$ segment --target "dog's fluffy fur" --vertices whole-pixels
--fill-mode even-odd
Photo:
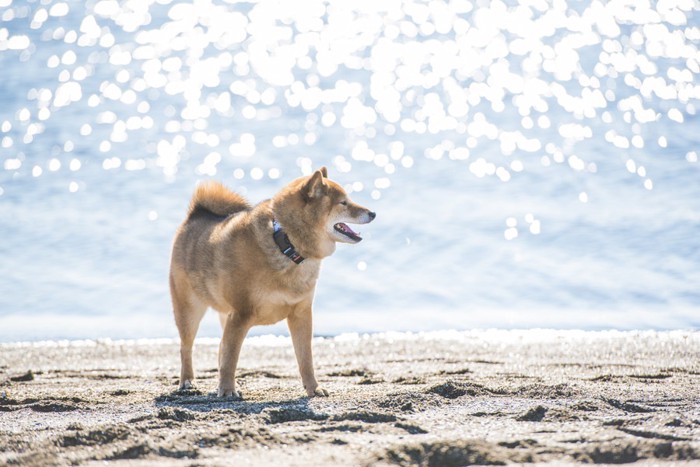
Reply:
[[[351,201],[342,187],[328,178],[326,169],[322,168],[311,175],[294,180],[272,198],[252,207],[246,199],[217,183],[204,183],[196,189],[185,220],[178,230],[174,241],[170,271],[170,286],[175,320],[181,339],[181,367],[180,388],[189,388],[193,383],[192,346],[199,324],[209,306],[219,313],[223,331],[219,352],[219,384],[218,393],[220,397],[239,397],[235,383],[235,372],[241,346],[248,331],[253,325],[268,325],[286,318],[292,339],[303,384],[309,396],[327,396],[327,391],[319,387],[314,374],[311,345],[312,337],[312,303],[321,260],[335,252],[336,242],[357,243],[362,239],[344,223],[370,223],[376,215]],[[297,251],[306,259],[298,265],[282,253],[273,238],[273,218],[279,222]]]

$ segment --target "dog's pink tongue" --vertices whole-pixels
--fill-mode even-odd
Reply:
[[[340,224],[341,227],[345,232],[355,236],[358,234],[352,230],[347,224],[343,223]]]
[[[351,239],[355,241],[360,241],[361,237],[355,232],[345,223],[339,223],[334,226],[335,230],[341,233]]]

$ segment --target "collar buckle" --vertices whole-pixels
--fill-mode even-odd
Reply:
[[[301,263],[306,259],[296,251],[287,234],[285,233],[280,224],[276,219],[273,219],[273,238],[280,251],[297,265]]]

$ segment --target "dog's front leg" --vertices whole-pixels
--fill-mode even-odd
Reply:
[[[312,308],[310,303],[296,308],[293,313],[288,316],[287,320],[303,384],[309,397],[320,396],[329,396],[328,391],[319,387],[314,373],[312,351]]]
[[[235,312],[229,315],[224,325],[223,334],[219,350],[219,373],[220,379],[218,391],[218,397],[229,397],[240,398],[240,393],[236,391],[235,374],[242,344],[250,326],[246,321],[239,319]]]

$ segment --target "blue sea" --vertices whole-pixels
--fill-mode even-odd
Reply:
[[[0,0],[0,342],[66,339],[175,337],[167,280],[171,241],[198,181],[216,179],[258,203],[289,181],[322,166],[360,203],[377,212],[377,221],[362,227],[363,243],[342,246],[324,262],[315,302],[316,334],[486,328],[625,329],[697,329],[700,325],[700,5],[693,0],[581,2],[560,0],[338,1]],[[219,320],[208,315],[199,336],[217,337]],[[283,325],[255,328],[254,334],[285,334]]]

